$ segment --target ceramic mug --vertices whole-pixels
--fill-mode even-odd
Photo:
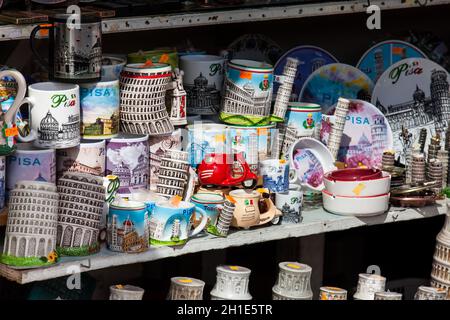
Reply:
[[[206,115],[215,114],[219,111],[220,103],[220,95],[223,83],[224,73],[224,58],[212,55],[185,55],[180,58],[180,68],[184,73],[184,85],[187,95],[187,105],[189,114],[201,114]]]
[[[189,164],[194,167],[201,163],[207,153],[230,153],[229,143],[227,145],[227,126],[220,124],[214,124],[196,123],[193,125],[189,125],[186,127],[188,131],[188,136],[186,149],[189,154]]]
[[[106,162],[106,175],[114,175],[118,177],[120,182],[119,194],[129,194],[133,188],[146,188],[148,183],[149,169],[149,162],[148,139],[148,135],[142,135],[122,134],[112,139],[107,143]]]
[[[297,176],[295,170],[290,170],[289,163],[288,161],[276,159],[268,159],[260,162],[260,174],[263,178],[263,186],[268,189],[272,192],[289,192],[289,183],[297,180]]]
[[[106,153],[105,140],[81,140],[81,144],[73,148],[61,149],[57,150],[57,176],[59,177],[66,171],[79,172],[92,174],[98,176],[104,176],[105,172]]]
[[[43,82],[33,84],[28,87],[28,98],[24,99],[22,103],[28,103],[30,110],[30,123],[31,130],[29,135],[25,137],[19,133],[19,141],[28,142],[32,141],[36,147],[43,148],[53,148],[57,149],[74,147],[80,143],[80,113],[79,86],[75,84],[71,84],[47,82]]]
[[[101,81],[111,81],[118,80],[120,76],[120,74],[123,68],[126,64],[126,58],[125,56],[115,55],[103,55],[102,58]]]
[[[137,201],[118,201],[111,204],[109,207],[107,234],[108,249],[113,251],[134,253],[146,251],[149,247],[148,212],[147,206],[145,203]]]
[[[207,226],[215,226],[217,222],[220,213],[223,208],[223,205],[225,201],[224,197],[219,194],[215,193],[198,193],[191,197],[191,202],[194,203],[197,208],[201,208],[206,212],[208,219]]]
[[[307,136],[311,137],[314,133],[315,129],[320,123],[322,119],[321,109],[320,105],[311,103],[295,102],[289,102],[287,111],[286,116],[288,126],[293,127],[297,130],[297,135],[302,137]]]
[[[117,135],[119,131],[119,110],[120,106],[119,83],[120,82],[117,80],[85,84],[80,85],[81,117],[81,133],[84,139],[108,139]]]
[[[168,201],[157,202],[150,217],[150,241],[152,245],[178,245],[186,243],[189,238],[198,234],[206,227],[208,217],[206,213],[203,209],[197,207],[192,203],[181,201],[178,206],[174,206]],[[195,213],[199,213],[202,217],[201,222],[195,229],[191,230]]]
[[[17,182],[23,180],[28,180],[55,183],[56,181],[56,159],[55,150],[51,149],[39,149],[34,147],[29,143],[18,143],[15,153],[7,157],[6,191],[8,192],[14,189]]]
[[[296,190],[290,190],[285,193],[276,193],[275,198],[275,203],[277,208],[281,211],[283,215],[282,220],[285,223],[300,223],[303,219],[301,215],[302,208],[303,202],[303,192]]]

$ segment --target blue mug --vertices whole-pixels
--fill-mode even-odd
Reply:
[[[197,208],[201,208],[206,212],[208,220],[207,223],[207,229],[211,226],[215,226],[217,222],[218,218],[223,206],[225,200],[223,196],[219,194],[215,193],[197,193],[191,197],[191,202],[194,203]]]
[[[201,208],[196,208],[193,203],[182,201],[176,206],[172,205],[169,201],[161,201],[156,203],[151,214],[149,223],[150,233],[150,243],[153,245],[178,245],[186,243],[189,238],[194,236],[201,232],[206,226],[208,217],[205,211]],[[202,218],[200,224],[195,229],[191,230],[192,228],[195,213],[200,214]]]

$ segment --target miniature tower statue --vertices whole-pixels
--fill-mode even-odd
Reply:
[[[110,295],[109,300],[142,300],[145,291],[141,288],[136,286],[128,285],[113,285],[111,286],[110,287]]]
[[[430,141],[430,143],[428,147],[427,161],[429,162],[434,159],[437,159],[438,152],[441,148],[440,143],[440,137],[438,133],[437,135],[432,137]]]
[[[273,116],[275,117],[274,121],[278,121],[280,122],[284,121],[288,103],[290,98],[294,81],[296,75],[299,62],[297,59],[288,57],[283,70],[283,75],[279,78],[281,78],[281,84],[277,92],[274,108]]]
[[[187,124],[186,113],[186,92],[183,86],[183,72],[177,68],[172,71],[172,82],[169,83],[168,90],[171,91],[167,93],[170,99],[169,101],[170,107],[170,120],[172,124],[177,125],[183,125]]]
[[[444,226],[438,234],[436,238],[435,253],[434,251],[431,278],[431,284],[433,287],[440,288],[444,289],[448,291],[448,298],[450,298],[450,273],[447,271],[450,264],[450,215],[447,215]]]
[[[425,158],[424,154],[420,153],[417,153],[412,155],[411,174],[411,182],[417,184],[424,183],[426,177],[425,173],[426,167]]]
[[[339,98],[335,111],[335,122],[332,127],[329,137],[328,143],[328,147],[335,161],[338,155],[338,154],[342,137],[350,103],[349,99]]]
[[[391,171],[394,169],[395,163],[395,151],[391,150],[387,151],[385,151],[382,156],[382,170],[385,171]]]
[[[252,298],[248,288],[251,270],[247,268],[239,266],[235,266],[221,265],[216,268],[217,274],[216,283],[213,289],[210,294],[212,300],[251,300]]]
[[[203,300],[203,289],[205,285],[204,281],[193,278],[185,277],[171,277],[171,283],[167,300]]]
[[[447,290],[446,290],[442,288],[438,288],[426,286],[420,286],[417,290],[417,291],[414,297],[414,300],[446,300],[447,294]]]
[[[386,278],[380,275],[375,274],[361,273],[359,277],[357,288],[357,292],[353,296],[355,300],[374,300],[375,294],[376,292],[380,292],[385,291]]]
[[[428,177],[430,181],[434,181],[436,182],[433,186],[433,191],[437,194],[435,195],[440,195],[442,191],[443,170],[443,166],[440,160],[436,159],[433,159],[428,162]]]
[[[438,153],[437,158],[442,164],[442,176],[443,174],[442,181],[442,188],[446,188],[447,187],[448,177],[448,172],[449,156],[449,152],[446,150],[439,150]]]
[[[223,208],[219,216],[218,221],[216,228],[217,228],[217,232],[222,236],[227,236],[229,229],[233,216],[235,208],[235,204],[228,200],[226,200],[224,204]]]
[[[272,290],[274,300],[312,300],[313,294],[310,282],[312,270],[310,266],[296,262],[281,262],[279,265],[279,272],[277,281]]]

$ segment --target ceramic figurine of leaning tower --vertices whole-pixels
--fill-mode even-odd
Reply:
[[[337,160],[337,158],[344,129],[347,114],[349,109],[350,101],[343,98],[339,98],[337,104],[335,111],[335,122],[332,127],[329,137],[328,147],[330,151],[333,156],[334,160]]]
[[[292,90],[299,62],[296,58],[287,58],[286,64],[283,70],[283,73],[281,77],[281,84],[277,92],[274,108],[273,116],[273,120],[279,122],[283,122],[284,120]]]

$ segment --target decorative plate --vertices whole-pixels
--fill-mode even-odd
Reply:
[[[321,67],[311,74],[305,82],[300,94],[300,101],[305,102],[317,103],[322,106],[322,113],[327,113],[330,108],[337,102],[339,97],[350,99],[359,99],[369,101],[373,88],[373,83],[371,79],[360,70],[350,65],[338,63],[333,63]]]
[[[364,72],[375,83],[386,69],[387,69],[392,65],[397,62],[407,58],[428,58],[421,50],[410,43],[398,40],[390,40],[388,41],[381,42],[373,46],[363,54],[357,65],[357,68]]]
[[[345,163],[347,167],[352,168],[363,166],[370,168],[380,168],[382,157],[384,151],[393,149],[393,136],[391,128],[383,113],[370,103],[362,100],[351,100],[351,101],[338,154],[337,161]],[[321,139],[326,145],[331,129],[331,125],[329,121],[322,121],[321,134]],[[331,115],[334,114],[334,107],[327,112]]]
[[[282,55],[280,59],[276,62],[274,72],[275,77],[277,76],[281,76],[286,63],[287,58],[294,58],[300,61],[297,71],[296,78],[295,76],[291,97],[291,101],[299,101],[298,98],[305,82],[309,75],[322,66],[333,63],[337,63],[338,61],[332,54],[318,47],[307,45],[302,46],[298,46],[291,49]],[[275,100],[276,94],[280,85],[278,82],[274,82],[274,91],[273,100]]]
[[[298,182],[299,183],[308,190],[313,191],[322,191],[324,187],[323,177],[325,173],[335,170],[334,161],[332,155],[326,146],[316,139],[304,137],[299,139],[291,146],[288,159],[292,164],[294,169],[296,170]]]
[[[386,70],[378,81],[373,91],[372,102],[386,117],[392,129],[394,137],[394,150],[404,161],[404,153],[417,139],[421,129],[427,129],[427,143],[431,136],[435,134],[437,130],[445,130],[447,123],[450,118],[450,99],[448,74],[446,70],[431,60],[419,58],[409,58],[396,63]],[[404,140],[400,138],[402,127],[408,130],[409,140],[405,145]]]
[[[282,54],[282,50],[280,46],[272,40],[264,35],[260,34],[247,34],[240,37],[234,41],[227,47],[228,55],[227,59],[230,60],[235,59],[242,59],[251,60],[269,63],[274,65],[279,58]]]

